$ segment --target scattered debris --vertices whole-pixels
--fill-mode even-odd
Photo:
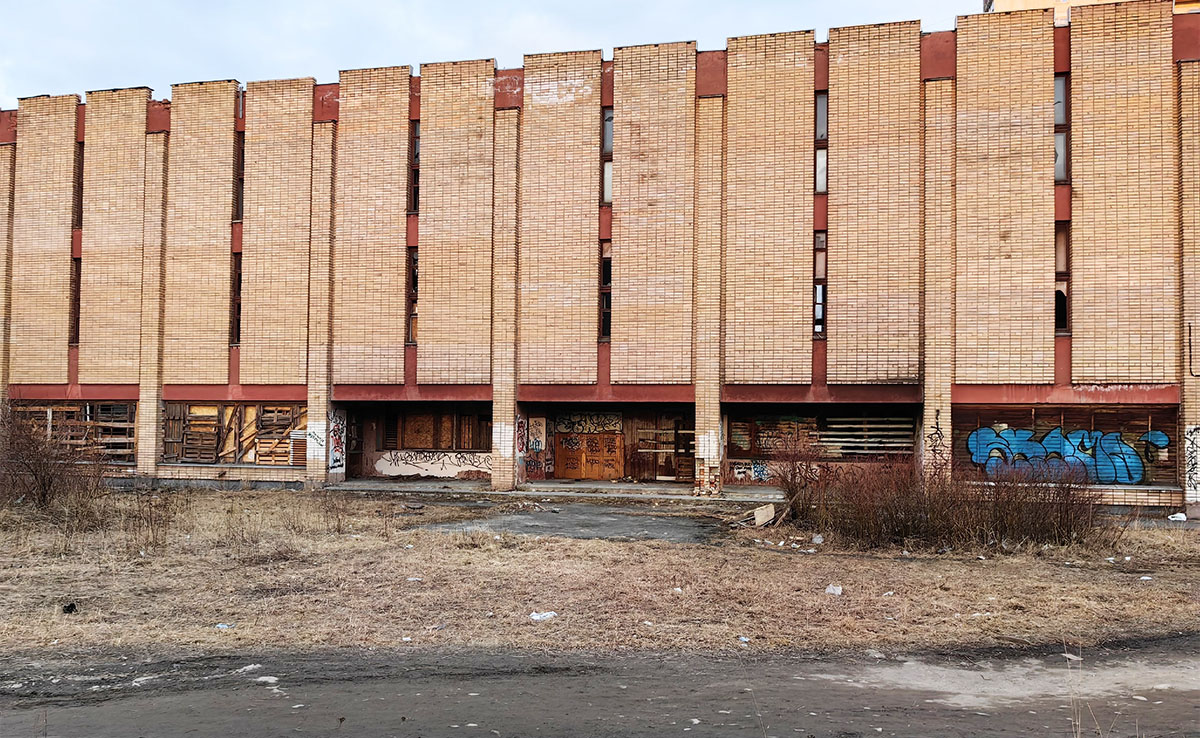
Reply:
[[[888,591],[882,594],[882,596],[887,597],[894,596],[896,592],[892,591]]]
[[[825,593],[830,595],[841,596],[843,592],[843,588],[839,585],[831,584],[825,589]]]
[[[557,616],[557,613],[553,611],[547,611],[545,612],[532,612],[530,615],[531,620],[538,622],[546,621]]]
[[[408,577],[405,581],[412,582],[420,582],[424,580],[420,577]]]
[[[878,660],[882,660],[886,659],[886,655],[877,650],[873,649],[868,649],[866,652],[867,657]]]
[[[213,627],[220,630],[226,630],[236,628],[236,624],[224,623],[218,623]]]
[[[762,527],[771,523],[776,518],[776,511],[773,503],[769,503],[754,509],[754,523],[755,527]]]
[[[255,681],[259,683],[270,684],[276,684],[278,681],[278,677],[272,676],[259,676]]]
[[[815,534],[812,538],[811,542],[816,545],[819,545],[824,543],[823,535],[819,534]]]
[[[1167,520],[1174,522],[1186,522],[1187,518],[1186,514],[1182,512],[1178,512],[1167,516]]]
[[[949,553],[952,549],[949,547],[944,547],[937,550],[937,554],[940,554],[938,555]],[[907,555],[907,552],[905,552],[905,555]]]
[[[75,602],[70,602],[63,605],[62,610],[63,614],[73,614],[77,612],[78,608]]]
[[[1145,575],[1147,576],[1142,576],[1140,577],[1140,581],[1149,581],[1153,580],[1151,576]]]

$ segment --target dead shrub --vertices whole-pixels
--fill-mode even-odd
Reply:
[[[180,492],[152,491],[137,491],[124,497],[120,511],[121,527],[127,551],[145,551],[151,549],[160,549],[168,545],[170,532],[186,517],[190,517],[194,511],[191,496]]]
[[[1099,495],[1086,486],[1086,479],[1075,473],[1014,472],[986,478],[942,468],[919,470],[912,459],[886,458],[839,465],[828,462],[818,444],[802,433],[780,438],[772,458],[772,473],[785,494],[786,504],[783,519],[800,527],[833,533],[848,544],[870,549],[892,545],[923,545],[933,548],[997,546],[1011,551],[1024,544],[1115,543],[1125,528],[1101,513]]]
[[[350,499],[346,493],[329,489],[325,489],[320,492],[319,505],[322,521],[327,532],[339,535],[348,532],[350,526],[349,521],[352,512]]]
[[[112,511],[104,479],[109,467],[91,443],[65,424],[49,426],[44,416],[18,412],[6,403],[0,406],[0,504],[18,513],[18,519],[49,522],[57,528],[68,542],[80,533],[105,527],[111,519]]]

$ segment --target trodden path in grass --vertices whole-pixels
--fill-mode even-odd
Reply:
[[[190,736],[220,738],[284,736],[667,736],[1062,736],[1081,735],[1200,736],[1200,640],[1193,636],[1126,646],[1083,650],[1081,660],[1068,660],[1056,648],[911,656],[865,652],[826,657],[672,654],[569,654],[455,649],[379,650],[339,649],[294,654],[273,652],[214,657],[127,656],[123,658],[0,659],[4,680],[24,680],[24,694],[0,693],[0,736]]]

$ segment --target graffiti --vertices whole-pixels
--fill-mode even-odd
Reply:
[[[330,409],[328,413],[329,430],[328,435],[329,440],[328,471],[336,473],[345,472],[346,462],[346,453],[347,417],[344,410]]]
[[[568,436],[561,439],[561,444],[564,449],[573,450],[582,450],[582,442],[580,438],[576,436]]]
[[[527,434],[526,421],[524,416],[518,415],[516,419],[516,453],[518,456],[522,455],[526,452],[527,444]]]
[[[1035,439],[1033,429],[1005,428],[998,431],[990,427],[981,427],[971,432],[967,439],[967,446],[973,463],[980,465],[989,476],[1010,472],[1026,472],[1050,476],[1084,472],[1089,482],[1103,484],[1139,484],[1145,477],[1145,463],[1151,459],[1151,449],[1165,449],[1169,443],[1168,435],[1161,431],[1148,431],[1136,439],[1146,445],[1146,459],[1124,440],[1120,433],[1079,429],[1064,433],[1060,426],[1046,433],[1040,441]]]
[[[1185,428],[1185,492],[1188,501],[1200,498],[1200,426],[1190,425]]]
[[[556,416],[554,426],[555,433],[594,433],[621,432],[621,413],[572,413]]]
[[[403,476],[416,475],[449,478],[487,478],[491,472],[491,454],[483,452],[443,451],[393,450],[384,453],[375,463],[374,467],[379,474],[387,476]]]
[[[735,482],[765,482],[769,480],[770,476],[768,465],[765,460],[756,459],[752,460],[733,460],[729,462],[731,475]]]
[[[529,418],[528,431],[528,451],[531,453],[538,453],[546,450],[546,419],[541,417]]]
[[[542,460],[530,457],[526,457],[525,462],[525,470],[528,479],[545,479],[545,474],[544,465]]]
[[[925,458],[924,464],[926,469],[940,473],[949,469],[949,449],[940,422],[940,409],[935,409],[934,421],[932,430],[926,435],[924,452]]]

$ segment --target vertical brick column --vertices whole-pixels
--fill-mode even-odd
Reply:
[[[13,383],[58,384],[67,383],[71,268],[71,247],[75,158],[77,95],[26,98],[19,101],[18,138],[16,156],[11,275],[12,294],[10,374]]]
[[[691,383],[694,375],[690,364],[693,326],[692,303],[695,101],[696,52],[694,42],[618,48],[614,50],[613,299],[611,350],[611,379],[612,383]]]
[[[332,337],[331,328],[331,311],[332,275],[331,270],[332,220],[335,168],[334,150],[337,123],[328,122],[312,124],[312,169],[310,199],[311,217],[309,229],[308,276],[307,408],[308,436],[305,479],[311,485],[321,485],[330,476],[345,476],[345,438],[330,439]],[[337,449],[330,446],[341,442],[340,464],[334,464]]]
[[[164,382],[184,384],[224,384],[228,383],[231,289],[230,239],[235,175],[235,121],[238,85],[234,80],[174,85],[171,109],[171,135],[166,232],[165,300],[163,317],[164,337]]]
[[[1200,60],[1179,63],[1180,141],[1181,163],[1182,267],[1182,398],[1180,425],[1183,435],[1179,452],[1182,456],[1182,483],[1189,508],[1200,505]]]
[[[828,381],[832,384],[915,383],[919,378],[920,328],[920,125],[920,22],[909,22],[831,29],[829,51],[829,108],[828,339]]]
[[[724,367],[728,383],[809,384],[812,376],[814,158],[815,116],[814,79],[815,54],[812,31],[729,38],[728,52],[726,225],[728,229],[725,246]]]
[[[956,77],[957,126],[956,131],[956,325],[955,376],[958,383],[1052,383],[1054,379],[1054,166],[1053,99],[1054,75],[1053,12],[1047,9],[959,17],[957,32]]]
[[[705,97],[696,101],[695,243],[694,256],[694,312],[693,361],[695,369],[695,412],[696,452],[695,493],[703,495],[714,495],[720,493],[723,453],[721,422],[722,345],[721,319],[724,231],[725,97]]]
[[[0,148],[0,402],[8,399],[9,367],[9,329],[11,317],[11,261],[13,226],[13,203],[15,158],[16,144],[2,144]]]
[[[245,183],[245,204],[243,218],[243,300],[240,377],[242,384],[297,384],[305,382],[309,282],[310,186],[313,176],[313,82],[311,78],[249,83],[246,94]]]
[[[404,384],[404,373],[407,264],[406,237],[409,152],[409,66],[345,71],[340,74],[337,142],[335,238],[333,252],[333,382],[340,384]]]
[[[81,383],[128,383],[138,375],[144,192],[148,88],[88,92],[86,111],[87,140],[83,170],[83,219],[80,297],[79,377]]]
[[[923,280],[923,424],[920,448],[922,466],[927,472],[948,473],[951,459],[951,390],[954,379],[955,199],[955,81],[948,79],[924,82],[923,162],[922,181],[923,185],[921,217]]]
[[[520,109],[496,111],[494,115],[494,184],[492,247],[492,303],[491,362],[493,437],[492,442],[492,488],[499,490],[513,489],[516,481],[516,464],[524,461],[517,456],[516,434],[517,336],[517,256],[520,239],[519,193],[520,189]]]
[[[1072,363],[1073,383],[1178,382],[1179,309],[1178,137],[1174,65],[1172,61],[1172,7],[1170,2],[1127,2],[1071,9],[1071,160],[1071,295]]]
[[[165,225],[169,134],[164,132],[144,135],[144,152],[145,172],[143,185],[141,275],[139,394],[137,410],[137,441],[136,464],[138,476],[153,478],[161,455],[162,441],[161,407],[163,376],[163,315],[165,300]]]

